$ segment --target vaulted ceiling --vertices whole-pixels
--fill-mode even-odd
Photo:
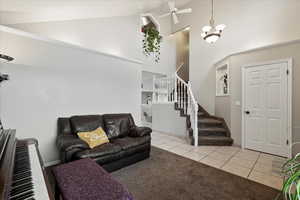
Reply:
[[[121,16],[125,16],[138,14],[158,8],[162,11],[168,11],[167,2],[169,0],[25,0],[0,0],[0,24],[10,24],[34,22],[53,21],[81,19],[105,17]],[[192,0],[174,0],[179,8]]]

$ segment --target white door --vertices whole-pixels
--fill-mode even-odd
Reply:
[[[259,151],[277,155],[287,157],[289,152],[288,137],[288,81],[287,76],[288,64],[284,62],[280,63],[266,65],[247,67],[244,72],[244,116],[244,126],[245,146],[246,148]]]

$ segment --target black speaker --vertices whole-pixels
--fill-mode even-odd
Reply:
[[[0,74],[0,82],[7,80],[9,80],[9,75],[7,74]]]

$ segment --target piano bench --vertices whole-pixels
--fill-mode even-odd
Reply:
[[[79,160],[58,166],[53,168],[53,172],[56,182],[55,200],[59,200],[61,198],[64,200],[133,200],[132,196],[125,187],[118,182],[107,172],[100,166],[96,162],[88,158]]]

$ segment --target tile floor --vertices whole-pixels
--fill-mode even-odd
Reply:
[[[239,147],[231,146],[227,147],[211,146],[203,146],[195,147],[190,145],[183,139],[165,134],[153,132],[152,137],[152,145],[159,148],[175,153],[179,155],[205,164],[228,172],[260,183],[280,190],[281,188],[283,179],[280,173],[281,166],[285,162],[285,158],[280,157],[258,152],[249,150],[244,150]]]

